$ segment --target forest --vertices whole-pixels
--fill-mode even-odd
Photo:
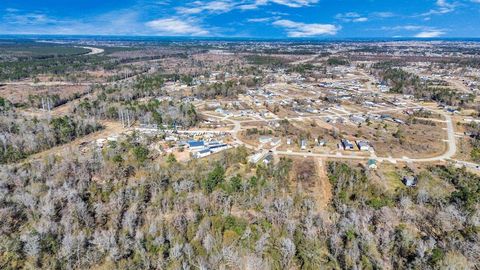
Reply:
[[[480,178],[465,171],[443,166],[432,167],[417,174],[419,182],[417,189],[399,188],[392,190],[376,183],[372,173],[357,165],[335,162],[328,163],[328,175],[333,187],[334,196],[330,208],[318,211],[315,206],[315,200],[306,193],[285,185],[292,168],[290,159],[282,159],[275,165],[247,165],[246,158],[249,152],[243,147],[221,153],[212,160],[193,160],[184,164],[171,159],[159,164],[154,164],[148,150],[139,145],[133,134],[124,141],[110,144],[100,152],[92,152],[85,155],[74,154],[0,169],[0,209],[4,221],[0,226],[0,264],[3,269],[31,268],[60,269],[71,269],[99,267],[121,269],[177,269],[182,268],[223,269],[439,269],[445,266],[454,266],[458,269],[469,269],[480,260],[479,232],[480,228]],[[435,188],[434,181],[444,182],[449,192]]]
[[[80,116],[88,118],[92,117],[104,120],[114,120],[132,124],[137,121],[147,124],[155,124],[159,127],[164,126],[172,126],[176,125],[186,127],[190,127],[196,124],[200,118],[194,107],[190,102],[179,97],[178,99],[173,98],[159,99],[156,97],[167,94],[163,87],[166,77],[160,74],[154,74],[149,76],[138,76],[133,82],[132,86],[117,84],[106,86],[104,85],[96,87],[92,91],[98,92],[94,96],[83,98],[79,103],[74,106],[72,111]]]
[[[379,64],[374,67],[380,68],[377,73],[383,83],[390,86],[390,92],[392,93],[412,95],[417,98],[432,101],[451,106],[461,106],[474,103],[475,95],[464,95],[456,89],[445,87],[431,86],[428,81],[422,80],[416,75],[397,67],[391,67],[389,62],[383,64]]]
[[[60,117],[53,117],[49,119],[42,119],[34,117],[22,117],[14,112],[5,113],[0,116],[0,139],[1,143],[0,152],[0,163],[8,163],[18,161],[38,152],[63,144],[70,142],[78,138],[102,129],[102,125],[91,119],[74,118],[66,116]]]

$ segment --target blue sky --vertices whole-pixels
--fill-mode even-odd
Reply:
[[[181,1],[167,0],[43,0],[0,0],[0,34],[77,34],[100,35],[144,35],[177,36],[279,38],[317,38],[408,37],[480,37],[480,0],[248,0],[187,0]]]

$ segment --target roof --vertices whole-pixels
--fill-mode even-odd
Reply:
[[[204,146],[204,141],[188,141],[189,147],[199,147]]]
[[[357,141],[357,145],[360,147],[365,147],[363,146],[368,147],[370,146],[368,142],[364,141]]]
[[[212,145],[208,147],[211,149],[213,149],[225,147],[228,145],[226,144],[218,144],[216,145]]]
[[[220,142],[216,141],[212,141],[208,143],[210,146],[222,144]]]
[[[368,161],[368,165],[376,165],[377,161],[373,159],[369,159]]]
[[[345,146],[353,147],[353,144],[349,141],[345,139],[343,139],[342,138],[341,143]]]

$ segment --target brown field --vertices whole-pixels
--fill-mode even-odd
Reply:
[[[332,197],[332,187],[327,175],[326,164],[323,159],[309,158],[293,158],[293,165],[290,177],[291,182],[290,185],[293,191],[302,191],[313,197],[316,202],[317,210],[326,210]]]
[[[353,140],[361,139],[370,141],[378,155],[383,156],[390,156],[400,158],[405,156],[417,158],[422,157],[432,157],[443,153],[446,149],[446,143],[442,140],[446,140],[446,131],[444,130],[445,124],[441,123],[437,123],[433,126],[420,124],[400,125],[390,122],[376,122],[369,126],[365,124],[360,127],[349,125],[337,125],[343,137]],[[402,140],[393,136],[401,128]]]

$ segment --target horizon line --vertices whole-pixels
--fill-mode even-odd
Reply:
[[[19,37],[40,38],[44,37],[47,38],[52,37],[91,38],[146,38],[169,39],[176,39],[205,40],[209,39],[220,40],[254,40],[283,41],[287,40],[298,41],[334,41],[357,40],[394,40],[401,41],[405,40],[428,41],[447,41],[451,40],[470,41],[480,41],[480,37],[429,37],[425,38],[419,37],[243,37],[221,36],[173,36],[151,35],[144,35],[98,34],[24,34],[0,33],[0,39],[4,37]]]

